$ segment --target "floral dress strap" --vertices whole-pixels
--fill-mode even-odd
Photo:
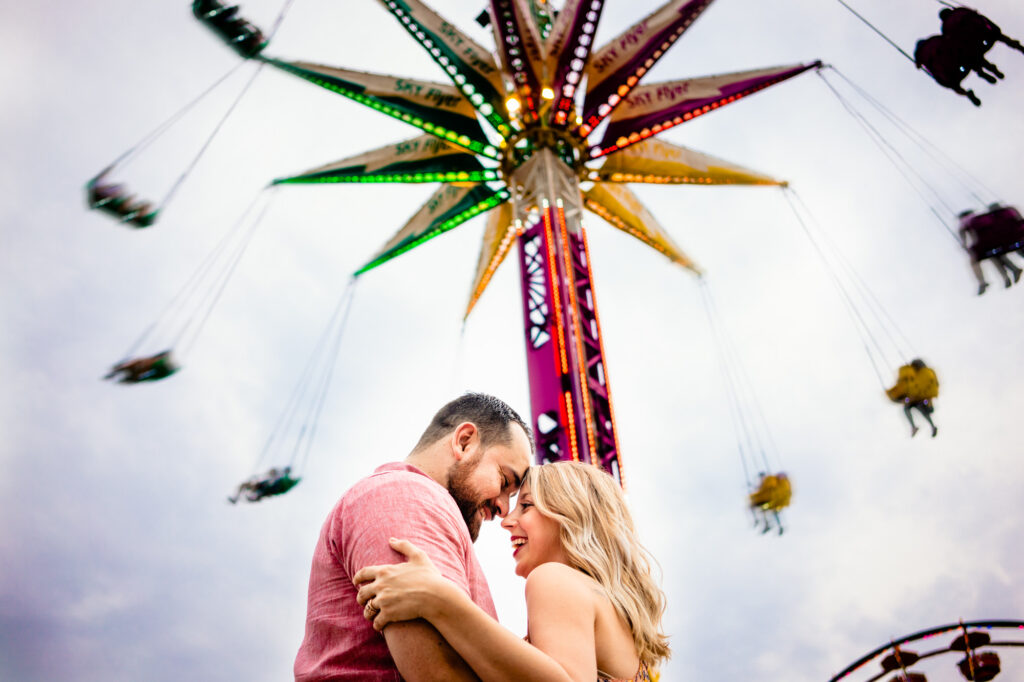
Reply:
[[[598,675],[597,682],[650,682],[652,680],[649,669],[646,663],[641,661],[639,668],[634,676],[628,680],[614,678],[605,675],[599,671]]]

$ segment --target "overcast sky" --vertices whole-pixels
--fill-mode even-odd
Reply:
[[[303,632],[309,563],[322,520],[342,492],[381,463],[403,458],[436,408],[465,389],[492,392],[529,414],[517,262],[508,259],[460,333],[484,221],[475,220],[364,276],[356,291],[327,402],[301,485],[283,498],[232,508],[224,497],[249,475],[349,277],[418,209],[433,186],[291,186],[281,189],[177,376],[154,385],[119,387],[99,380],[162,311],[267,181],[418,134],[404,125],[302,81],[265,69],[154,228],[135,232],[84,208],[84,183],[235,64],[238,58],[192,18],[188,4],[101,0],[85,3],[17,3],[0,27],[2,292],[0,427],[0,680],[287,680]],[[628,491],[643,539],[661,565],[673,654],[661,679],[822,681],[890,638],[961,619],[1024,618],[1021,523],[1024,290],[1006,289],[986,264],[992,287],[979,299],[966,257],[946,231],[954,215],[931,196],[920,197],[816,75],[811,72],[668,132],[663,137],[788,181],[806,205],[817,235],[826,235],[894,317],[909,346],[939,373],[938,438],[911,437],[900,408],[888,401],[824,265],[777,188],[636,187],[637,192],[682,248],[701,266],[772,435],[771,456],[791,474],[795,491],[783,538],[752,530],[745,502],[746,486],[711,331],[695,278],[644,245],[588,215],[588,235]],[[822,59],[871,94],[981,182],[978,200],[938,162],[919,155],[893,128],[879,128],[955,211],[992,200],[1024,202],[1020,117],[1024,107],[1024,55],[998,44],[989,55],[1007,75],[996,87],[970,77],[982,108],[939,87],[836,2],[717,0],[649,74],[645,83]],[[444,75],[378,3],[297,0],[267,54],[438,81]],[[250,63],[115,177],[143,195],[159,198],[172,185],[254,68]],[[515,576],[505,531],[491,523],[477,544],[504,623],[524,633],[523,582]],[[938,3],[859,0],[854,6],[909,53],[918,38],[938,32]],[[657,4],[610,2],[602,17],[598,45]],[[491,38],[472,21],[484,5],[446,0],[433,6],[486,45]],[[1024,36],[1024,12],[1014,0],[988,0],[982,8],[1011,35]],[[281,6],[276,0],[249,0],[241,13],[268,29]],[[934,681],[958,679],[952,656],[922,667]],[[1009,652],[1006,669],[1024,670],[1020,653]],[[896,377],[894,360],[882,368],[886,384]],[[846,89],[858,111],[875,111]]]

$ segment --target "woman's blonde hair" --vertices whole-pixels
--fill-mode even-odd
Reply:
[[[630,627],[640,659],[652,667],[670,655],[668,640],[660,626],[665,606],[664,595],[651,576],[651,557],[637,540],[635,527],[620,486],[610,475],[595,466],[578,462],[563,461],[530,467],[523,484],[528,483],[535,508],[543,515],[558,522],[560,526],[560,539],[573,567],[595,579],[601,586],[617,611]]]

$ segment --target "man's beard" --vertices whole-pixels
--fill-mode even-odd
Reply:
[[[470,537],[473,542],[477,540],[482,523],[482,517],[479,512],[489,503],[482,501],[477,501],[479,494],[469,482],[469,478],[479,465],[480,461],[479,453],[474,460],[457,462],[449,468],[449,477],[448,490],[459,508],[467,527]],[[492,516],[497,513],[492,506]]]

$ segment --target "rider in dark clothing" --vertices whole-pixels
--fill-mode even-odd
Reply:
[[[983,54],[989,50],[995,42],[1002,42],[1019,51],[1024,52],[1024,46],[1018,41],[1003,34],[998,26],[988,18],[975,11],[965,7],[947,8],[940,11],[939,16],[942,21],[942,34],[955,40],[967,49],[979,50]]]
[[[914,55],[917,68],[925,68],[937,83],[967,98],[977,106],[981,106],[981,101],[972,90],[964,89],[961,84],[963,80],[972,69],[969,60],[963,57],[946,36],[936,35],[917,42]]]
[[[967,66],[988,82],[995,83],[997,79],[1001,79],[1005,76],[994,64],[986,60],[984,56],[996,42],[1002,42],[1014,49],[1024,52],[1024,47],[1017,41],[1003,34],[1000,28],[989,19],[974,10],[964,7],[942,9],[939,14],[942,21],[942,35],[950,41],[950,48],[958,52]]]

